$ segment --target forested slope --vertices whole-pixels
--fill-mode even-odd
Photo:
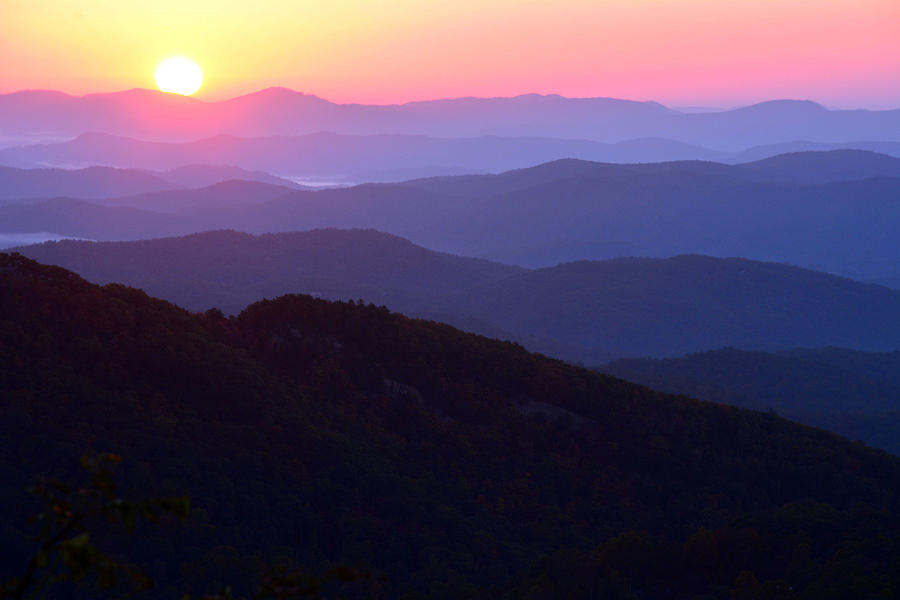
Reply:
[[[257,303],[230,320],[215,311],[196,315],[121,285],[95,286],[60,268],[43,266],[17,255],[0,255],[0,391],[2,395],[2,563],[5,576],[18,568],[27,549],[24,490],[35,473],[62,474],[79,454],[107,450],[127,456],[122,487],[153,495],[188,494],[196,508],[191,524],[136,536],[122,548],[158,581],[157,596],[206,591],[228,581],[245,591],[267,562],[313,565],[339,562],[385,574],[386,597],[558,597],[567,585],[573,597],[588,597],[588,590],[608,590],[611,597],[682,597],[704,593],[725,599],[735,586],[793,586],[785,597],[849,597],[897,590],[900,462],[884,453],[766,414],[668,396],[432,322],[411,320],[378,307],[292,296]]]

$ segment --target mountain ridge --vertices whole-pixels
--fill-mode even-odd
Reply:
[[[661,102],[653,100],[637,100],[606,96],[566,96],[555,93],[523,93],[511,96],[456,96],[378,104],[368,104],[357,102],[336,102],[318,95],[283,86],[276,85],[222,99],[208,100],[192,96],[169,94],[155,89],[138,87],[108,92],[92,92],[79,95],[63,91],[43,88],[24,89],[0,94],[0,96],[33,95],[73,98],[98,98],[134,94],[145,94],[160,98],[175,98],[179,101],[212,104],[237,101],[241,99],[279,95],[285,95],[317,100],[337,105],[370,106],[390,106],[395,107],[413,104],[425,104],[445,102],[483,100],[568,100],[581,101],[600,100],[627,103],[656,105],[672,112],[681,112],[676,108],[672,108]],[[900,110],[900,107],[889,109],[873,109],[864,107],[831,109],[816,101],[809,99],[785,98],[775,98],[727,108],[718,107],[710,108],[710,113],[743,110],[762,110],[779,106],[793,106],[828,111],[854,111],[877,112]]]
[[[828,429],[900,455],[900,356],[900,352],[870,353],[831,347],[816,349],[793,349],[775,353],[754,352],[730,348],[664,359],[618,359],[600,369],[605,372],[663,391],[684,394],[701,399],[761,410],[774,411],[793,420]]]
[[[816,144],[801,142],[751,148],[737,152],[723,152],[671,139],[647,137],[607,143],[588,140],[535,137],[506,137],[494,135],[448,138],[420,135],[390,134],[349,135],[321,131],[297,136],[285,135],[246,137],[224,134],[183,142],[156,142],[100,133],[84,133],[68,141],[43,143],[0,149],[0,163],[22,168],[56,165],[100,165],[123,168],[167,170],[193,164],[229,165],[272,173],[285,177],[324,177],[344,179],[349,183],[360,183],[367,172],[419,168],[467,169],[471,172],[503,172],[566,158],[621,164],[670,162],[682,160],[701,160],[736,165],[790,153],[848,150],[877,152],[896,157],[900,156],[900,143],[851,142],[846,144]]]
[[[373,228],[407,238],[421,246],[458,255],[517,261],[523,267],[543,267],[579,259],[605,259],[626,254],[654,257],[693,253],[789,263],[866,280],[890,281],[896,277],[900,245],[892,225],[900,208],[895,199],[900,193],[899,160],[860,152],[850,152],[857,164],[848,169],[845,151],[807,154],[804,169],[791,168],[785,182],[782,166],[790,157],[752,168],[699,161],[623,165],[564,160],[494,175],[461,175],[317,190],[302,190],[258,196],[223,193],[220,206],[207,189],[172,193],[168,195],[202,200],[191,214],[169,215],[149,211],[146,219],[108,211],[96,204],[84,207],[92,216],[63,211],[65,201],[0,206],[1,233],[27,233],[41,231],[96,240],[121,240],[180,235],[211,229],[236,229],[256,233],[327,228]]]
[[[67,196],[80,199],[97,201],[153,193],[205,188],[229,181],[239,180],[264,185],[277,185],[287,192],[308,188],[261,171],[248,171],[237,167],[191,164],[165,171],[152,171],[143,169],[94,166],[77,169],[65,169],[48,167],[28,169],[0,166],[0,202],[5,202]]]
[[[28,94],[0,94],[0,132],[19,135],[40,132],[77,135],[89,129],[160,140],[182,140],[223,133],[250,135],[311,133],[311,127],[347,134],[393,133],[420,134],[454,137],[487,134],[585,138],[606,142],[645,137],[665,137],[722,150],[739,150],[749,146],[800,139],[813,139],[821,142],[867,138],[883,141],[897,141],[900,134],[900,110],[828,110],[808,101],[777,101],[713,113],[681,113],[657,103],[603,98],[570,99],[559,96],[526,95],[510,98],[465,98],[423,101],[393,105],[337,104],[317,97],[281,89],[270,89],[222,101],[209,102],[147,90],[79,96],[54,95],[51,102],[33,102]],[[31,96],[47,97],[43,92],[31,92]]]
[[[120,282],[132,285],[196,311],[217,307],[233,315],[255,300],[296,292],[312,293],[328,299],[362,299],[416,316],[428,316],[481,332],[501,332],[533,349],[592,364],[623,355],[670,356],[722,346],[767,349],[831,345],[883,351],[900,349],[900,291],[777,263],[687,255],[666,259],[629,258],[575,262],[534,270],[434,252],[402,238],[375,230],[322,230],[253,236],[235,231],[210,232],[182,237],[132,242],[53,242],[16,249],[31,258],[69,268],[98,283]]]

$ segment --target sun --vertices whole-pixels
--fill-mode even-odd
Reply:
[[[203,74],[199,66],[192,60],[182,57],[171,57],[160,63],[155,72],[155,78],[158,88],[164,92],[186,95],[192,95],[202,86]]]

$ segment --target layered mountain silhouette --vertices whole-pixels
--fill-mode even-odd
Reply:
[[[195,163],[180,166],[158,173],[162,178],[189,188],[200,188],[228,181],[236,180],[256,182],[287,187],[301,190],[305,187],[290,180],[272,175],[264,171],[243,169],[232,165]]]
[[[775,353],[750,352],[736,349],[724,349],[668,359],[620,359],[604,367],[604,371],[666,392],[684,394],[705,400],[762,410],[774,411],[789,418],[837,432],[845,436],[900,454],[900,352],[871,353],[835,348],[797,349]]]
[[[574,139],[484,136],[461,138],[446,138],[391,134],[359,136],[328,133],[250,138],[221,135],[188,142],[153,142],[89,132],[69,141],[29,145],[0,150],[0,164],[29,168],[53,166],[74,167],[101,165],[116,167],[163,170],[198,164],[236,165],[245,169],[266,171],[288,177],[356,182],[393,182],[431,176],[477,174],[529,167],[554,160],[571,158],[608,163],[634,163],[694,160],[740,163],[767,158],[786,153],[854,149],[900,156],[900,143],[849,142],[842,144],[787,143],[749,149],[739,153],[714,151],[700,146],[659,138],[645,138],[613,143]],[[236,172],[232,178],[274,182]]]
[[[95,204],[111,207],[130,207],[149,212],[177,214],[189,222],[193,215],[202,219],[215,216],[217,212],[236,208],[241,209],[274,200],[292,192],[298,188],[241,179],[223,181],[206,187],[159,192],[149,192],[128,196],[96,200]]]
[[[435,252],[415,245],[405,239],[372,230],[320,230],[307,232],[267,234],[258,236],[232,231],[215,231],[181,237],[131,242],[98,243],[69,241],[28,247],[21,250],[46,262],[67,267],[98,283],[122,282],[195,311],[217,307],[233,315],[255,301],[291,293],[306,293],[334,299],[355,300],[359,298],[409,312],[418,312],[434,307],[437,298],[524,271],[518,267]]]
[[[734,153],[730,162],[738,163],[759,160],[783,154],[805,152],[823,152],[848,149],[869,151],[896,157],[900,157],[900,142],[868,142],[862,141],[833,143],[802,141],[796,141],[764,145],[752,147],[740,152]]]
[[[889,455],[771,415],[666,395],[431,322],[412,320],[374,306],[291,296],[256,304],[230,320],[213,311],[196,315],[123,285],[94,286],[68,271],[4,253],[0,260],[0,428],[7,451],[0,455],[3,513],[0,517],[0,573],[5,579],[19,572],[27,554],[25,489],[36,471],[66,476],[79,451],[100,448],[125,456],[117,494],[188,494],[194,508],[191,520],[104,540],[156,580],[158,592],[200,594],[229,585],[237,597],[247,593],[268,562],[316,568],[339,563],[367,570],[377,586],[366,597],[543,598],[595,589],[613,598],[755,594],[788,587],[800,594],[838,597],[896,586],[898,551],[885,532],[896,531],[900,497],[900,462]]]
[[[23,169],[0,166],[0,202],[4,201],[65,196],[84,199],[101,199],[188,188],[200,188],[231,180],[249,181],[281,186],[286,191],[303,188],[293,182],[258,171],[251,172],[237,167],[204,165],[189,165],[162,172],[157,172],[133,169],[123,169],[97,166],[74,170],[54,168]]]
[[[122,282],[199,312],[214,307],[234,314],[256,300],[301,292],[331,299],[361,299],[394,309],[447,322],[475,331],[516,340],[535,350],[593,364],[621,355],[673,355],[725,346],[759,349],[834,346],[879,351],[900,350],[900,292],[789,266],[738,259],[685,256],[662,260],[633,258],[571,263],[543,269],[530,270],[430,251],[395,236],[369,230],[326,230],[253,236],[233,231],[210,232],[178,238],[112,243],[73,241],[53,242],[19,249],[23,254],[45,263],[64,266],[97,283]]]
[[[564,160],[500,174],[429,178],[394,184],[368,184],[348,188],[289,192],[265,184],[224,183],[213,189],[165,191],[151,197],[102,200],[111,206],[85,205],[83,200],[61,199],[0,207],[0,233],[46,232],[97,240],[123,240],[182,235],[202,230],[230,228],[257,233],[325,228],[372,228],[400,235],[434,250],[540,267],[576,260],[634,255],[664,257],[686,253],[785,262],[860,279],[890,281],[896,277],[900,245],[893,225],[900,217],[897,198],[900,193],[900,159],[858,150],[784,155],[763,161],[736,165],[694,161],[623,165]],[[140,212],[120,210],[125,206],[140,207]]]
[[[80,198],[93,199],[157,191],[177,189],[180,185],[151,173],[135,170],[118,169],[106,167],[93,167],[77,170],[51,169],[20,169],[0,166],[0,202],[15,199],[42,198],[64,195]]]
[[[301,136],[280,136],[249,138],[221,135],[189,142],[153,142],[89,132],[69,141],[30,145],[0,150],[0,163],[22,167],[103,165],[128,168],[169,169],[196,163],[226,164],[272,172],[291,177],[343,178],[352,181],[400,181],[417,177],[504,171],[569,157],[608,162],[654,162],[685,159],[720,159],[728,155],[696,146],[662,139],[644,139],[612,144],[593,141],[534,137],[509,137],[485,136],[466,138],[440,138],[417,135],[384,134],[363,136],[328,133],[314,133]]]
[[[666,259],[627,258],[570,263],[527,272],[489,284],[453,299],[452,306],[484,316],[491,315],[498,326],[576,344],[602,348],[626,355],[670,355],[726,346],[749,348],[781,348],[830,345],[882,351],[900,350],[900,291],[775,263],[687,255]]]
[[[608,98],[569,98],[532,94],[509,98],[462,98],[387,105],[336,104],[320,98],[282,88],[271,88],[221,102],[204,102],[197,99],[141,89],[76,97],[53,91],[25,91],[0,96],[0,134],[78,135],[89,130],[148,139],[187,140],[224,133],[241,136],[298,135],[323,131],[345,134],[409,134],[448,137],[491,135],[576,138],[610,142],[649,137],[661,137],[722,150],[742,150],[751,146],[801,140],[824,142],[862,140],[895,142],[900,136],[900,111],[831,110],[810,101],[777,100],[721,112],[684,114],[653,102],[638,102]]]

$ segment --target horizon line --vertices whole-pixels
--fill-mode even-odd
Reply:
[[[355,106],[396,107],[436,102],[470,100],[510,100],[528,97],[553,98],[568,100],[604,100],[642,104],[655,104],[672,111],[684,114],[696,114],[726,112],[777,102],[811,103],[822,107],[829,111],[853,111],[888,112],[900,109],[900,100],[894,108],[842,107],[834,106],[808,98],[772,98],[749,103],[726,106],[706,105],[698,106],[698,102],[683,102],[678,106],[672,105],[656,100],[639,100],[607,96],[566,96],[556,93],[527,92],[513,95],[499,96],[463,96],[445,97],[389,103],[337,102],[318,95],[276,85],[263,88],[250,92],[219,99],[206,99],[192,95],[183,95],[165,92],[157,89],[136,87],[107,92],[90,92],[83,94],[75,94],[61,90],[46,88],[29,88],[0,93],[0,97],[32,93],[45,93],[58,94],[75,99],[80,99],[95,96],[113,96],[136,92],[145,92],[162,97],[171,97],[183,101],[207,104],[219,104],[274,91],[282,91],[297,95],[319,100],[338,106]]]

